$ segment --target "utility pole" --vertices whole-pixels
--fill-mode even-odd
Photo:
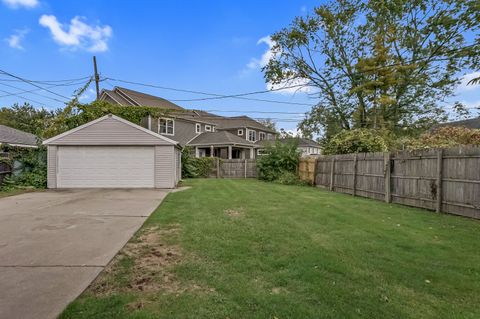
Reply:
[[[99,75],[97,69],[97,67],[96,56],[93,56],[94,73],[94,77],[96,86],[96,100],[99,100],[100,96],[99,83]]]

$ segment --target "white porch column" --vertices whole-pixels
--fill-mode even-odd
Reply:
[[[211,145],[210,150],[211,150],[211,154],[210,157],[214,157],[214,147],[215,146]]]
[[[232,159],[232,146],[228,146],[228,159]]]
[[[195,150],[195,157],[198,158],[200,157],[198,145],[197,147],[196,145]]]
[[[250,159],[254,159],[254,150],[255,152],[254,148],[251,148],[250,151]]]

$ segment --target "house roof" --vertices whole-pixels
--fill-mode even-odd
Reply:
[[[285,138],[280,138],[276,140],[277,141],[281,143],[286,143],[291,141],[295,141],[298,142],[298,146],[301,147],[316,147],[318,148],[322,146],[318,143],[310,139],[297,137],[293,137],[287,138],[289,137]],[[264,146],[275,142],[275,141],[267,140],[263,140],[261,141],[257,141],[256,144]]]
[[[213,116],[205,116],[204,119],[213,122],[217,125],[217,129],[229,129],[242,128],[246,127],[260,130],[273,133],[277,133],[275,131],[262,124],[255,120],[247,116],[225,117]]]
[[[179,146],[178,142],[156,133],[117,116],[109,114],[53,137],[43,142],[46,145],[170,145]]]
[[[227,131],[217,131],[215,132],[205,132],[200,134],[191,140],[188,144],[191,145],[208,145],[229,144],[240,145],[255,146],[255,144],[248,141]]]
[[[175,110],[183,110],[185,109],[165,99],[155,96],[132,90],[121,87],[116,86],[113,90],[108,90],[104,89],[100,98],[101,100],[105,100],[105,96],[109,96],[117,103],[121,105],[132,106],[147,106],[156,107]]]
[[[33,134],[29,133],[13,128],[4,125],[0,125],[0,144],[6,144],[22,146],[37,146],[38,137]]]
[[[478,118],[475,118],[464,120],[449,122],[440,124],[435,127],[453,126],[457,126],[464,127],[471,129],[480,129],[480,117],[476,117]]]

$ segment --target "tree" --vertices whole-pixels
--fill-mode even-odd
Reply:
[[[22,104],[24,105],[15,104],[11,107],[4,107],[0,109],[0,124],[34,134],[43,138],[43,134],[48,127],[58,111],[50,111],[44,108],[37,109],[28,103]]]
[[[309,16],[296,18],[290,26],[279,31],[272,35],[273,42],[272,57],[263,70],[267,82],[279,86],[291,83],[304,82],[318,98],[318,103],[298,127],[306,134],[312,133],[323,134],[328,140],[340,131],[358,128],[371,128],[386,129],[399,134],[407,134],[421,130],[447,118],[440,103],[452,94],[459,81],[458,74],[465,66],[474,67],[479,65],[480,43],[477,38],[472,45],[465,40],[467,34],[478,34],[480,26],[480,6],[478,0],[402,0],[396,1],[374,0],[336,0],[320,6]]]
[[[272,130],[276,131],[276,123],[270,118],[264,118],[266,119],[262,119],[256,120],[260,123]]]

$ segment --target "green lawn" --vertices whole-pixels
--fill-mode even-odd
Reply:
[[[170,194],[138,233],[90,288],[64,311],[62,318],[294,318],[480,318],[480,222],[473,220],[333,193],[309,187],[286,186],[250,180],[211,180],[188,180],[191,189]]]

